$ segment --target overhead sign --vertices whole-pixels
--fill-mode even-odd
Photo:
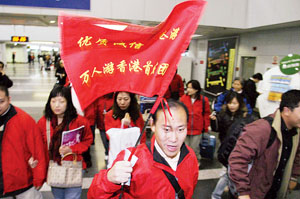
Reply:
[[[281,72],[287,75],[292,75],[298,73],[300,70],[300,55],[296,54],[291,54],[283,58],[280,62],[280,68]]]
[[[29,42],[29,37],[25,36],[11,36],[11,41],[14,42]]]
[[[76,9],[90,10],[90,0],[41,0],[20,0],[16,1],[8,0],[1,0],[0,3],[0,5],[7,5],[20,6],[39,7],[59,8]]]
[[[218,39],[210,40],[208,42],[207,63],[205,83],[205,91],[210,93],[216,95],[231,87],[234,66],[235,54],[236,53],[235,48],[237,39],[235,38]]]

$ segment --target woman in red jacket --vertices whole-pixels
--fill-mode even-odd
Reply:
[[[201,90],[200,83],[196,80],[190,80],[187,84],[187,94],[183,96],[180,100],[185,104],[188,109],[189,113],[188,130],[187,136],[185,140],[185,143],[191,147],[194,151],[196,154],[199,163],[201,157],[200,156],[200,150],[199,146],[200,142],[200,137],[202,132],[207,132],[210,124],[210,120],[209,116],[211,113],[210,111],[209,100],[200,94]],[[204,103],[204,107],[203,109],[203,105]],[[203,112],[204,109],[204,114]]]
[[[105,131],[106,131],[112,128],[122,128],[135,127],[139,127],[142,132],[142,130],[144,125],[144,121],[142,116],[139,110],[139,107],[135,94],[127,92],[116,92],[114,98],[114,103],[112,109],[105,116]],[[146,134],[144,133],[141,139],[141,143],[145,143],[146,141]]]
[[[76,110],[72,103],[71,94],[70,88],[59,86],[54,88],[51,92],[46,105],[43,117],[38,121],[38,125],[40,130],[42,134],[46,149],[45,150],[48,155],[48,159],[52,160],[60,165],[62,156],[68,153],[73,153],[77,154],[77,161],[83,160],[81,154],[88,149],[91,144],[93,140],[93,135],[92,135],[88,120],[81,116],[77,114]],[[61,188],[51,187],[53,195],[55,199],[70,199],[68,198],[77,199],[81,199],[81,187]],[[65,131],[75,129],[84,125],[83,131],[81,131],[80,142],[74,145],[70,146],[61,146],[62,132]],[[50,129],[50,143],[47,143],[47,133]],[[69,155],[63,160],[73,161],[73,157]],[[83,168],[87,167],[83,161]]]

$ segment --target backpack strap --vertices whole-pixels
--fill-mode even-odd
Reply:
[[[152,153],[151,150],[151,142],[146,142],[146,145],[149,151]]]
[[[203,127],[202,131],[204,134],[205,130],[205,121],[204,117],[205,111],[205,96],[202,95],[202,109],[203,123]]]
[[[268,121],[268,122],[271,127],[270,137],[269,138],[266,149],[268,149],[274,142],[276,138],[276,132],[274,128],[272,127],[273,119],[275,119],[269,116],[262,118],[267,121]]]
[[[49,151],[50,139],[50,120],[46,119],[46,127],[47,141],[47,145]]]
[[[175,176],[166,171],[162,169],[162,170],[170,182],[174,189],[176,194],[176,198],[181,199],[185,199],[184,192],[184,191],[180,186]],[[146,145],[150,152],[151,152],[151,142],[146,142]]]
[[[202,114],[204,118],[205,108],[205,96],[202,95]],[[204,121],[204,120],[203,119],[203,121]]]
[[[269,140],[266,148],[268,149],[274,142],[276,138],[276,133],[273,127],[272,128]]]
[[[180,186],[175,176],[164,170],[162,170],[170,182],[174,189],[176,193],[176,198],[183,199],[185,199],[184,192]]]

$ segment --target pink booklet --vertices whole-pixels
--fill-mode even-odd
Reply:
[[[61,145],[68,146],[72,146],[80,142],[80,140],[81,134],[84,129],[85,126],[83,125],[79,127],[78,128],[67,131],[63,131],[62,134],[62,140]]]

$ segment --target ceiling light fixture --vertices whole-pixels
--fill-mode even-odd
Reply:
[[[194,34],[193,36],[192,34],[192,38],[201,37],[204,35]]]

